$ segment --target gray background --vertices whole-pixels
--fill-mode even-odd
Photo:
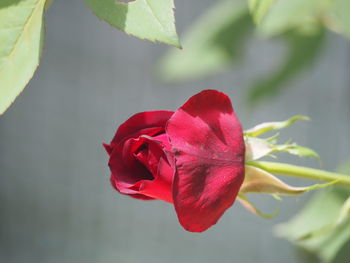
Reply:
[[[55,1],[47,13],[47,31],[45,52],[40,66],[30,84],[0,120],[0,262],[51,263],[73,262],[96,263],[119,262],[123,263],[142,262],[158,263],[171,262],[240,262],[301,262],[301,257],[287,241],[273,237],[273,226],[290,218],[309,196],[285,198],[280,214],[272,220],[258,218],[246,211],[238,204],[226,212],[218,224],[201,235],[185,232],[178,223],[172,206],[159,201],[143,202],[119,195],[110,186],[106,155],[101,144],[110,140],[119,124],[135,112],[156,109],[169,109],[174,110],[192,95],[203,89],[214,88],[228,93],[245,128],[264,121],[283,120],[295,114],[311,115],[312,123],[302,123],[285,131],[284,139],[292,137],[299,143],[312,147],[321,154],[324,168],[331,170],[350,157],[350,120],[350,78],[349,74],[350,54],[349,44],[342,37],[331,35],[331,39],[316,67],[305,74],[305,78],[297,80],[276,100],[256,109],[249,108],[244,101],[245,89],[252,81],[251,76],[263,72],[278,59],[274,47],[266,43],[253,43],[249,49],[249,55],[243,66],[214,77],[202,80],[172,85],[161,83],[152,73],[154,64],[168,47],[132,38],[99,21],[87,8],[82,1]],[[176,15],[179,32],[183,32],[212,1],[206,0],[179,1],[177,3]],[[262,210],[271,211],[280,204],[268,197],[254,198]],[[317,167],[317,161],[299,161],[295,158],[283,158],[288,161]],[[297,184],[301,180],[288,180]]]

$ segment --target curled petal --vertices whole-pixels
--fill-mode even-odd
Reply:
[[[141,194],[138,194],[137,191],[130,191],[126,194],[131,197],[136,199],[145,200],[153,200],[154,198]],[[121,193],[125,193],[125,191],[120,191],[117,185],[117,181],[115,177],[111,176],[110,179],[111,184],[117,191]]]
[[[113,150],[113,149],[114,148],[109,145],[105,143],[103,143],[103,145],[108,155],[110,156]]]
[[[151,111],[147,112],[143,112],[135,114],[122,124],[118,129],[111,143],[117,143],[126,138],[135,137],[135,133],[143,134],[154,135],[154,131],[158,130],[163,130],[167,122],[174,112],[171,111]],[[151,130],[150,134],[144,131],[149,129]]]
[[[173,204],[171,188],[174,170],[164,158],[161,158],[159,162],[158,169],[158,173],[156,178],[152,181],[146,180],[141,181],[140,184],[139,191],[140,193],[153,198],[162,200]]]
[[[172,203],[172,194],[171,189],[174,173],[173,169],[169,163],[166,155],[163,149],[163,144],[159,141],[154,140],[154,138],[150,138],[144,137],[147,141],[147,150],[140,151],[137,158],[151,171],[154,178],[153,180],[143,180],[139,181],[137,185],[139,193],[146,195],[153,198],[163,200]],[[145,154],[140,154],[143,152]]]
[[[212,90],[206,90],[190,98],[170,119],[166,127],[166,132],[169,138],[175,160],[176,169],[173,184],[173,199],[176,211],[180,222],[186,230],[194,232],[201,232],[215,224],[225,211],[234,201],[244,178],[244,155],[245,149],[241,125],[234,112],[230,100],[225,94]]]

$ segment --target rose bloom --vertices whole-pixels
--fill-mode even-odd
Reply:
[[[245,147],[241,125],[234,112],[230,99],[223,93],[213,90],[206,90],[195,95],[176,111],[154,111],[138,113],[131,117],[119,127],[113,139],[109,145],[104,145],[109,157],[109,165],[111,172],[110,180],[114,188],[121,193],[142,200],[150,200],[157,199],[165,201],[174,205],[180,223],[187,230],[193,232],[200,232],[204,231],[216,223],[223,214],[234,202],[244,179],[244,163]]]

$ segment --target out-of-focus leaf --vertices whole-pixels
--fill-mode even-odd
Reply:
[[[86,0],[87,3],[97,17],[107,22],[118,29],[125,31],[126,33],[142,39],[146,39],[152,41],[157,41],[178,47],[181,47],[175,28],[174,10],[174,4],[173,0],[137,0],[126,2],[119,2],[116,0]]]
[[[259,24],[273,3],[277,1],[278,0],[249,0],[249,8],[254,20],[257,24]]]
[[[348,0],[335,0],[335,3],[334,10],[338,19],[341,28],[348,37],[350,37],[350,1]]]
[[[312,34],[306,34],[295,31],[286,33],[280,36],[287,46],[287,55],[282,64],[277,66],[275,71],[257,80],[250,89],[248,97],[250,103],[255,104],[263,99],[275,96],[284,88],[285,88],[287,83],[313,63],[317,57],[324,41],[324,30],[320,28],[318,31],[313,31]]]
[[[318,193],[313,197],[297,215],[288,222],[278,226],[276,229],[277,235],[288,239],[300,247],[309,251],[315,254],[324,262],[332,262],[339,252],[350,239],[350,225],[349,202],[350,190],[339,187],[335,187],[334,189]],[[345,171],[350,173],[350,163]],[[348,263],[348,256],[345,260],[340,262]]]
[[[25,87],[33,75],[39,63],[42,50],[43,38],[43,21],[44,9],[46,0],[33,0],[11,1],[6,0],[0,3],[0,115],[6,110]]]
[[[336,225],[339,225],[346,221],[349,217],[350,213],[350,196],[344,203],[339,213],[338,219],[337,220]]]
[[[167,81],[180,81],[217,73],[219,71],[230,65],[235,61],[239,60],[244,51],[248,37],[250,36],[254,28],[253,24],[248,11],[246,0],[226,0],[219,1],[203,15],[187,33],[183,39],[183,50],[172,50],[162,58],[158,67],[161,78]]]
[[[286,128],[292,125],[296,122],[300,120],[309,120],[309,117],[301,115],[297,115],[292,117],[287,120],[278,122],[268,122],[259,124],[252,128],[244,131],[244,135],[247,136],[251,136],[255,137],[268,132],[282,129]]]
[[[306,1],[302,0],[249,0],[250,10],[255,21],[259,26],[259,31],[268,35],[277,35],[292,29],[296,29],[300,31],[312,31],[321,26],[325,27],[336,32],[350,37],[350,1],[346,0],[310,0]]]
[[[306,31],[313,30],[314,26],[318,28],[320,23],[322,23],[322,19],[325,12],[332,8],[334,0],[277,0],[271,7],[264,18],[260,25],[259,30],[265,34],[272,35],[283,33],[289,30],[298,28],[300,30]]]

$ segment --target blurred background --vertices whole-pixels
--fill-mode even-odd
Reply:
[[[213,76],[179,82],[164,82],[157,72],[156,65],[163,55],[173,48],[136,39],[118,31],[97,19],[82,1],[56,1],[47,11],[45,52],[39,68],[29,85],[0,120],[0,263],[60,263],[64,262],[85,263],[119,262],[124,263],[203,262],[257,262],[268,263],[319,262],[299,252],[288,241],[274,236],[274,226],[287,220],[296,214],[311,195],[287,198],[282,202],[259,196],[254,199],[260,209],[269,212],[281,206],[279,215],[270,220],[256,217],[237,204],[227,211],[218,224],[202,234],[188,233],[179,225],[173,206],[159,201],[145,202],[118,195],[109,184],[108,159],[101,142],[109,142],[118,126],[135,112],[163,109],[175,110],[191,96],[204,89],[217,89],[228,94],[244,127],[248,128],[262,122],[283,120],[297,114],[310,115],[312,122],[298,124],[283,132],[283,139],[293,138],[298,143],[311,147],[321,155],[323,169],[332,170],[350,158],[350,74],[350,43],[342,36],[327,32],[327,42],[314,65],[290,83],[275,97],[255,105],[247,102],[247,90],[254,76],[264,73],[283,58],[283,48],[267,40],[256,40],[246,43],[244,61],[237,67],[228,68]],[[213,2],[208,0],[176,1],[176,15],[180,37]],[[300,160],[294,157],[282,156],[281,160],[319,168],[318,160]],[[298,185],[310,182],[285,178],[288,182]]]

